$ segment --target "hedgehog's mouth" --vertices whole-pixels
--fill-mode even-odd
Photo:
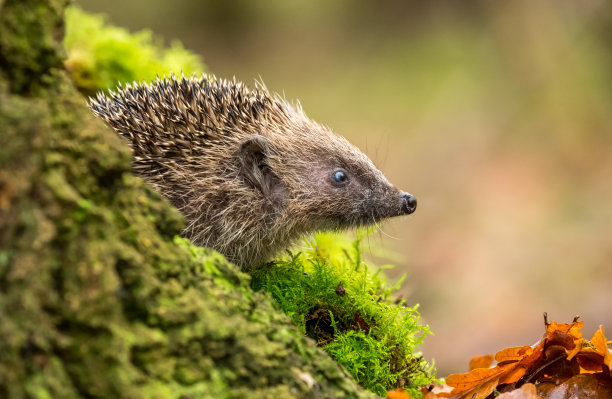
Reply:
[[[372,198],[368,201],[365,201],[360,212],[366,220],[362,220],[362,223],[374,224],[381,220],[393,217],[412,214],[416,210],[417,202],[416,198],[412,195],[404,192],[399,192],[399,194],[395,194],[391,196],[387,195],[382,198]]]

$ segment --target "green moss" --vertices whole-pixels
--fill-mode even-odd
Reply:
[[[303,332],[314,339],[339,362],[365,387],[380,395],[397,386],[402,386],[415,397],[421,397],[417,387],[431,383],[434,379],[434,369],[414,351],[430,331],[427,326],[420,324],[417,307],[405,307],[403,301],[395,303],[390,295],[398,288],[401,281],[392,286],[388,285],[380,269],[367,264],[361,256],[360,244],[366,233],[360,230],[354,243],[336,234],[318,233],[313,241],[306,243],[306,250],[256,269],[253,274],[253,288],[266,290],[275,298],[281,308]]]
[[[115,88],[119,82],[148,81],[165,74],[173,73],[180,76],[181,72],[187,75],[204,72],[205,68],[200,57],[185,49],[179,41],[173,41],[169,48],[164,48],[162,41],[146,29],[132,34],[125,29],[113,26],[107,23],[104,16],[84,12],[75,5],[66,9],[66,32],[64,41],[68,54],[65,64],[78,88],[87,95],[94,95],[96,92]]]
[[[61,45],[56,39],[61,36],[63,20],[62,15],[63,1],[56,0],[48,2],[48,6],[33,7],[24,2],[18,2],[0,1],[0,10],[11,7],[11,16],[0,12],[0,48],[2,52],[0,75],[13,92],[24,93],[32,92],[45,83],[46,78],[56,68],[61,67]]]

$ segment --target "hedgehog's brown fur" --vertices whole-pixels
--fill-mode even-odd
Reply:
[[[383,218],[411,213],[416,205],[415,198],[394,188],[364,154],[343,138],[307,118],[301,110],[270,94],[262,86],[252,91],[236,81],[217,80],[210,77],[176,78],[172,76],[149,84],[128,85],[107,97],[101,94],[90,102],[90,108],[121,135],[128,139],[134,154],[134,171],[155,187],[183,213],[188,224],[183,234],[198,245],[212,247],[236,263],[245,267],[263,262],[304,234],[321,229],[336,229],[374,223]],[[333,182],[332,174],[341,169],[349,178],[344,184]]]

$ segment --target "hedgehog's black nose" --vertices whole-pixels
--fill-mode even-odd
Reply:
[[[417,202],[416,198],[412,195],[408,193],[403,193],[401,196],[402,205],[402,209],[406,214],[410,214],[414,212],[415,211],[417,206]]]

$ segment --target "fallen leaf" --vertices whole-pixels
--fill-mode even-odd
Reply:
[[[504,349],[496,353],[495,360],[500,364],[515,362],[521,360],[527,356],[532,355],[535,349],[530,346],[524,346],[520,347],[513,347]]]
[[[494,358],[495,357],[491,354],[487,354],[482,356],[476,357],[470,360],[469,367],[469,371],[479,368],[488,368],[492,365]]]
[[[411,399],[411,396],[401,388],[397,388],[397,389],[387,392],[386,396],[387,396],[388,399]]]
[[[583,338],[581,331],[584,322],[578,322],[576,317],[573,323],[547,323],[545,332],[541,340],[532,346],[511,347],[498,351],[495,356],[487,355],[473,358],[470,362],[470,372],[462,374],[452,374],[446,378],[447,389],[444,391],[436,389],[427,393],[426,399],[446,398],[459,399],[484,399],[496,391],[501,392],[497,399],[538,399],[595,397],[600,398],[612,398],[612,355],[602,325],[594,334],[590,341]],[[498,363],[491,368],[493,359]]]
[[[608,370],[612,370],[612,354],[608,347],[608,342],[605,336],[603,326],[600,325],[598,330],[594,334],[590,342],[596,348],[597,352],[603,355],[603,363],[607,366]]]

